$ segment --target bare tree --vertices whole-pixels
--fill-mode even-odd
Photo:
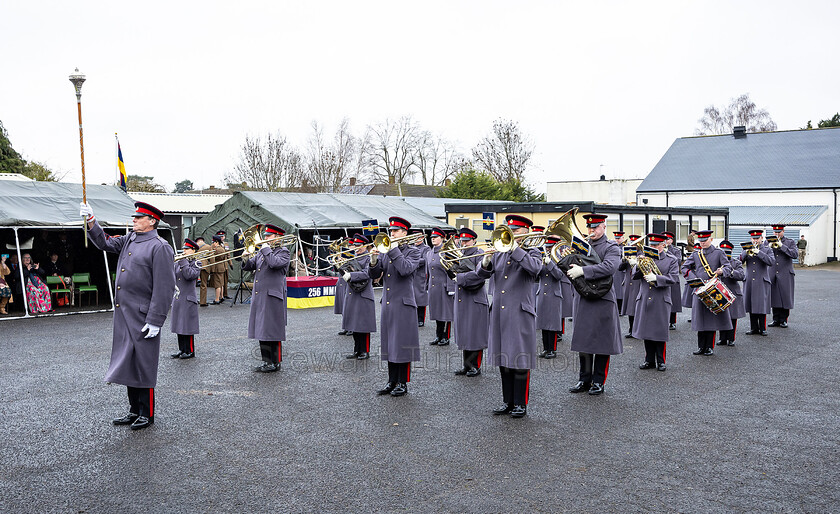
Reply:
[[[705,108],[703,116],[698,120],[699,126],[695,131],[696,135],[730,134],[735,126],[745,126],[748,132],[756,132],[775,131],[777,127],[767,110],[758,108],[750,98],[748,92],[730,100],[730,104],[722,109],[712,105]]]
[[[306,178],[310,186],[319,192],[335,192],[345,183],[352,172],[355,163],[356,141],[349,128],[349,121],[345,118],[340,123],[332,141],[327,141],[323,133],[323,127],[314,120],[311,125],[313,132],[308,141],[307,169]]]
[[[395,121],[387,120],[374,126],[369,126],[363,145],[365,153],[365,167],[368,173],[374,181],[393,181],[397,183],[406,182],[412,178],[417,171],[416,161],[421,138],[421,131],[417,123],[409,116],[404,116]]]
[[[473,159],[476,165],[482,168],[493,176],[498,182],[505,182],[511,179],[522,180],[527,169],[533,153],[534,145],[527,137],[522,134],[517,123],[513,121],[499,119],[493,122],[492,133],[481,140],[472,150]]]
[[[299,186],[303,179],[304,171],[303,160],[298,150],[293,147],[281,133],[274,135],[268,134],[264,140],[259,136],[246,136],[245,141],[241,146],[239,161],[232,172],[225,175],[226,183],[245,183],[248,187],[262,191],[278,191],[288,188]]]
[[[415,165],[424,185],[442,185],[447,178],[451,178],[455,173],[457,163],[464,160],[463,156],[457,151],[452,143],[440,136],[433,136],[429,131],[425,131],[420,134]]]

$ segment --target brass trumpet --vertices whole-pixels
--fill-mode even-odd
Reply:
[[[386,253],[389,251],[392,244],[396,243],[401,246],[405,244],[414,244],[421,239],[425,239],[425,233],[411,234],[400,238],[392,239],[384,232],[381,232],[377,234],[373,243],[371,243],[376,250],[380,253]]]
[[[484,251],[483,255],[487,255],[497,253],[506,253],[512,251],[515,243],[526,250],[531,249],[535,249],[544,245],[548,231],[535,231],[522,234],[513,234],[512,230],[506,225],[501,225],[494,230],[491,236],[491,242],[488,248]],[[465,256],[456,254],[454,258],[445,258],[450,267],[454,263],[466,259],[471,259],[476,257],[476,255]],[[460,252],[461,248],[444,248],[441,252],[451,253]],[[443,262],[445,257],[441,257],[442,265],[446,266]],[[489,245],[476,245],[476,247],[487,246]]]

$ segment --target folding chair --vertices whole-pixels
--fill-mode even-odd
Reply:
[[[90,284],[90,273],[80,273],[78,274],[73,274],[72,279],[75,287],[75,291],[78,292],[79,298],[79,304],[81,307],[81,299],[82,293],[95,293],[96,303],[98,306],[98,287]]]
[[[57,276],[46,276],[46,283],[50,291],[51,295],[56,295],[53,301],[53,305],[57,307],[57,294],[63,294],[67,299],[65,306],[70,306],[69,296],[72,292],[63,281],[61,277]]]

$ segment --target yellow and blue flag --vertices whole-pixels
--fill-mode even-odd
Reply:
[[[118,163],[117,161],[118,169],[118,180],[120,188],[125,192],[127,189],[127,174],[125,168],[124,162],[119,142],[117,137],[117,151]]]

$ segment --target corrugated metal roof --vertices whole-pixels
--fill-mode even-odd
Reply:
[[[770,226],[774,224],[779,224],[803,226],[809,226],[828,210],[828,206],[730,206],[729,211],[729,225],[747,225],[761,227]]]
[[[761,133],[752,133],[741,139],[736,139],[731,135],[680,138],[676,140],[638,188],[636,193],[674,191],[784,189],[825,188],[840,187],[840,128],[819,129]]]
[[[129,196],[136,201],[140,201],[148,203],[156,207],[167,214],[180,213],[209,213],[217,206],[228,200],[233,195],[178,193],[159,193],[137,192],[128,192]]]

